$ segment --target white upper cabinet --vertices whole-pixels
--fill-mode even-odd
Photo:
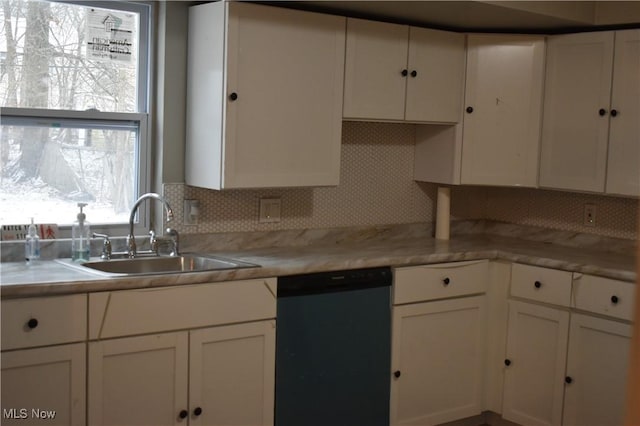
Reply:
[[[544,38],[536,36],[498,35],[469,35],[468,42],[464,124],[462,150],[461,183],[466,184],[519,186],[535,187],[537,183],[539,141],[544,69]]]
[[[544,112],[541,153],[540,186],[576,190],[603,192],[605,183],[608,130],[609,123],[608,112],[610,100],[614,36],[613,32],[599,32],[564,35],[549,38],[548,45]]]
[[[640,121],[640,30],[626,30],[614,32],[600,32],[564,35],[550,38],[548,46],[545,107],[541,156],[540,186],[581,191],[602,192],[621,195],[640,195]]]
[[[347,33],[345,71],[344,106],[343,115],[345,119],[454,123],[459,121],[465,62],[465,36],[462,34],[359,19],[348,18]]]
[[[337,185],[339,178],[346,18],[335,16],[239,2],[217,2],[195,6],[190,9],[187,96],[186,184],[213,189]]]
[[[615,45],[610,123],[606,193],[640,196],[640,30],[616,31],[615,38]]]
[[[416,130],[414,180],[448,184],[464,184],[535,187],[537,183],[539,145],[544,69],[544,38],[536,36],[502,35],[468,35],[467,49],[464,121],[454,126],[419,126]]]

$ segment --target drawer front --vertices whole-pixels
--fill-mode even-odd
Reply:
[[[394,304],[402,304],[474,294],[483,293],[487,291],[489,270],[487,259],[478,261],[471,261],[398,268],[394,269]]]
[[[574,273],[574,303],[573,307],[583,310],[630,321],[633,320],[635,293],[636,284],[600,277]]]
[[[41,346],[82,341],[86,339],[87,323],[87,294],[79,294],[66,296],[3,300],[1,304],[2,334],[2,350]]]
[[[518,264],[514,264],[512,268],[511,291],[511,296],[519,297],[529,299],[534,301],[570,307],[571,293],[572,276],[571,272],[557,270],[534,266]]]
[[[275,318],[276,314],[276,278],[270,278],[172,287],[93,293],[89,295],[89,339],[97,339],[168,331]]]

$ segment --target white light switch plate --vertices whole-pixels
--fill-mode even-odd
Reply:
[[[259,223],[275,223],[280,222],[281,214],[281,198],[261,198],[259,206]]]

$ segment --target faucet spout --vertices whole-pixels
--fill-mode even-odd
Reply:
[[[173,217],[173,212],[169,204],[163,197],[156,193],[146,193],[139,197],[136,201],[132,207],[130,214],[129,221],[129,233],[127,237],[128,255],[129,258],[132,258],[136,256],[137,249],[134,234],[134,222],[136,213],[139,207],[144,200],[149,199],[154,199],[162,202],[164,206],[167,216],[167,221],[171,221]]]

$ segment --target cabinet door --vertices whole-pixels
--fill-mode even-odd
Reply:
[[[194,331],[190,332],[190,425],[273,425],[274,417],[275,335],[275,321],[258,322],[219,327]],[[198,407],[200,414],[194,412]]]
[[[612,426],[624,424],[625,395],[632,329],[632,325],[609,320],[572,313],[567,368],[567,375],[572,381],[565,386],[564,419],[563,425],[590,426]]]
[[[84,343],[1,353],[2,370],[1,377],[2,425],[26,424],[33,425],[62,425],[73,426],[85,424],[86,397],[85,392],[86,359],[85,354],[86,348]]]
[[[540,186],[554,188],[602,192],[605,188],[605,173],[606,165],[612,66],[614,41],[614,32],[599,32],[556,36],[548,38],[544,112],[541,148]]]
[[[187,93],[188,99],[185,163],[185,179],[188,184],[216,189],[233,188],[332,185],[338,185],[341,137],[346,17],[342,17],[240,2],[215,2],[190,7]]]
[[[533,304],[518,302],[509,300],[509,319],[507,337],[507,353],[505,361],[505,378],[503,408],[503,418],[520,424],[533,425],[561,425],[564,384],[564,378],[569,322],[569,312]]]
[[[226,143],[224,148],[223,187],[228,188],[338,185],[340,153],[346,18],[342,17],[238,2],[229,4],[228,40],[227,45]],[[237,94],[237,100],[227,98],[232,92]]]
[[[409,34],[408,68],[405,121],[455,123],[460,122],[464,80],[465,54],[465,34],[434,30],[424,28],[410,27]]]
[[[606,193],[640,196],[640,119],[640,54],[640,30],[616,31],[615,38],[615,48],[609,141]]]
[[[508,185],[536,187],[537,182],[544,57],[544,38],[531,36],[495,35],[470,35],[468,39],[467,68],[463,142],[461,180],[463,184]]]
[[[407,70],[408,26],[358,19],[348,18],[347,29],[344,92],[344,105],[343,118],[351,119],[403,120],[405,111],[405,93],[407,76],[403,76],[403,70]]]
[[[188,409],[187,402],[188,336],[187,332],[182,332],[100,341],[89,343],[89,380],[88,384],[89,408],[89,424],[97,426],[104,425],[143,425],[156,426],[181,424],[180,412]]]
[[[485,300],[483,296],[393,307],[391,407],[391,425],[432,425],[476,415],[482,411],[481,402],[482,398]]]

